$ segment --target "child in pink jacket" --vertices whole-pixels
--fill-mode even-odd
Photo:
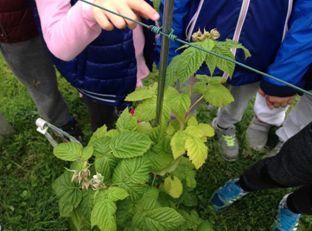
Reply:
[[[142,85],[141,80],[149,74],[149,70],[145,61],[144,54],[148,53],[146,50],[145,41],[144,32],[141,27],[135,27],[135,23],[99,9],[81,1],[59,0],[36,0],[37,7],[39,14],[43,36],[48,47],[52,54],[61,60],[54,62],[62,74],[83,96],[88,106],[91,117],[91,122],[93,130],[105,124],[112,126],[114,119],[115,107],[125,106],[124,100],[125,96],[134,90],[136,86]],[[158,14],[148,3],[143,0],[122,0],[118,1],[114,0],[88,0],[106,8],[137,20],[139,15],[155,21],[159,18]]]

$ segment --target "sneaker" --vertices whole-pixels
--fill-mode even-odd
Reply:
[[[260,151],[262,151],[267,143],[270,129],[272,126],[269,124],[265,123],[261,121],[256,117],[254,117],[251,122],[247,130],[247,141],[250,146],[253,150]]]
[[[248,193],[249,192],[245,192],[238,184],[237,185],[238,179],[233,179],[228,181],[225,185],[221,187],[216,191],[214,192],[210,201],[213,207],[216,211],[218,211],[232,204],[236,201],[240,199]]]
[[[264,158],[269,158],[274,156],[278,154],[283,146],[284,144],[284,142],[280,141],[279,141],[277,145],[266,155],[265,154]]]
[[[82,131],[81,130],[78,126],[78,123],[77,122],[74,118],[72,119],[66,124],[59,129],[61,129],[66,132],[70,135],[74,137],[79,141],[82,141],[83,135]]]
[[[234,161],[238,159],[239,151],[239,146],[238,141],[236,137],[236,131],[234,127],[225,129],[226,128],[221,128],[217,123],[216,119],[214,119],[212,123],[217,135],[219,144],[221,148],[224,159],[228,161]]]
[[[273,231],[296,231],[298,227],[299,224],[300,214],[297,214],[291,211],[287,208],[287,198],[289,195],[289,194],[285,196],[284,196],[279,205],[277,218],[273,227]]]

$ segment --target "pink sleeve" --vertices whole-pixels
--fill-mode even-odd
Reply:
[[[36,0],[36,2],[40,18],[44,38],[50,51],[57,57],[65,61],[71,60],[84,50],[86,46],[99,36],[101,29],[93,18],[92,11],[92,7],[82,2],[78,2],[72,7],[69,0]]]

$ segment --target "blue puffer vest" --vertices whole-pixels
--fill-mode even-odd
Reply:
[[[65,62],[58,59],[54,58],[54,63],[63,76],[76,88],[85,96],[110,105],[120,106],[127,94],[135,90],[137,75],[135,52],[132,36],[132,31],[128,29],[120,30],[117,29],[110,32],[103,31],[96,40],[91,43],[84,51],[73,60],[69,62]],[[74,0],[70,2],[74,5],[78,1]]]
[[[116,106],[121,106],[125,105],[124,98],[130,93],[135,90],[137,77],[137,66],[133,41],[132,31],[128,29],[120,30],[116,29],[110,32],[103,31],[96,40],[95,40],[79,55],[71,61],[65,62],[53,56],[53,61],[60,73],[76,88],[85,96],[103,103]],[[152,38],[144,30],[145,36],[150,37],[146,39],[146,42],[151,42],[145,45],[144,55],[146,56],[147,62],[150,62],[150,57],[152,56],[153,46]],[[35,17],[38,22],[40,22],[36,8],[35,10]],[[76,0],[72,0],[71,3],[73,5],[78,1]],[[146,63],[150,67],[150,63]]]

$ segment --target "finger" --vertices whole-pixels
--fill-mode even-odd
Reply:
[[[290,106],[293,102],[295,97],[290,97],[289,101],[288,99],[288,103]]]
[[[102,29],[107,30],[105,31],[110,31],[114,29],[114,27],[110,21],[109,21],[104,13],[101,9],[95,8],[93,10],[93,14],[96,21]]]
[[[106,11],[105,14],[106,16],[109,20],[114,26],[115,27],[119,29],[122,29],[126,27],[126,23],[124,19],[121,17],[114,14],[110,13]],[[110,3],[107,3],[105,7],[113,12],[120,13],[114,5],[109,2]]]
[[[128,0],[128,3],[131,9],[135,11],[138,15],[143,17],[149,19],[156,21],[160,18],[160,15],[158,13],[153,7],[143,0]]]
[[[138,19],[137,15],[128,7],[118,7],[118,9],[116,9],[120,12],[119,13],[127,17],[137,21]],[[131,29],[134,29],[135,28],[137,24],[135,22],[125,19],[126,22],[128,27]]]
[[[280,108],[281,106],[281,104],[279,103],[273,103],[274,108]]]

